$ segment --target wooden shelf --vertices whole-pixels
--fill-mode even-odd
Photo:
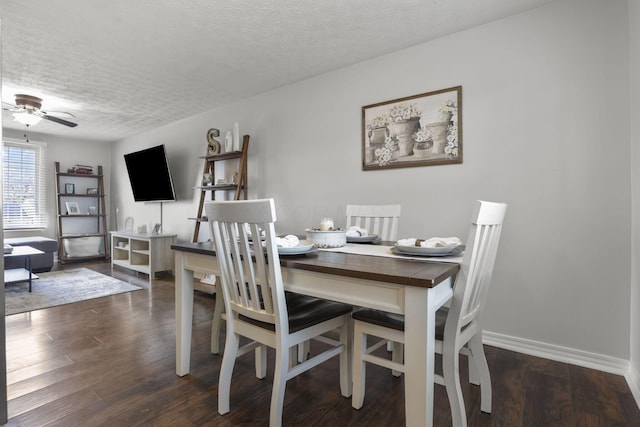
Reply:
[[[72,177],[93,178],[102,178],[103,176],[99,169],[99,174],[93,174],[73,173],[57,172],[58,176],[63,177]],[[60,162],[55,162],[58,163]]]
[[[197,214],[195,218],[188,218],[196,222],[192,241],[197,243],[200,229],[200,224],[207,221],[203,216],[204,204],[208,196],[212,200],[216,200],[216,192],[234,191],[234,200],[247,199],[247,158],[250,135],[243,135],[242,150],[207,156],[200,156],[199,158],[204,159],[204,166],[203,175],[208,172],[215,180],[215,166],[216,162],[235,159],[239,159],[238,174],[236,183],[230,183],[199,186],[193,188],[200,192],[200,199]]]
[[[60,172],[60,163],[55,161],[56,194],[58,225],[58,257],[60,263],[84,261],[84,260],[109,259],[109,246],[107,230],[104,184],[104,178],[102,166],[97,167],[97,174],[72,173]],[[97,254],[91,253],[85,256],[69,256],[64,244],[71,244],[70,240],[96,236],[101,239],[101,252]],[[65,203],[75,198],[84,211],[88,209],[88,205],[93,202],[87,199],[95,199],[96,213],[84,213],[73,215],[68,214]],[[83,190],[76,193],[62,192],[66,184],[73,184],[77,190],[79,186]],[[97,194],[86,194],[88,188],[96,188]]]
[[[232,151],[230,152],[207,156],[201,156],[198,158],[205,159],[210,162],[212,161],[216,161],[232,159],[241,158],[243,154],[242,150],[238,151]]]
[[[88,197],[92,198],[101,197],[105,197],[105,195],[103,194],[87,194],[67,193],[57,193],[58,197]]]
[[[60,239],[71,239],[89,237],[101,237],[105,235],[107,233],[86,233],[88,234],[83,234],[63,235],[59,236]]]
[[[194,187],[194,189],[199,189],[203,191],[221,191],[234,190],[238,188],[238,184],[215,184],[217,185],[199,186]]]

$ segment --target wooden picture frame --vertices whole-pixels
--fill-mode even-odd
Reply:
[[[88,195],[97,195],[99,194],[98,189],[99,188],[87,188],[86,193]]]
[[[362,170],[372,170],[462,163],[462,85],[435,91],[373,104],[362,107]]]
[[[65,202],[66,207],[67,211],[67,215],[80,215],[80,211],[79,206],[77,202]]]
[[[75,194],[75,185],[72,183],[66,183],[65,186],[65,194]]]

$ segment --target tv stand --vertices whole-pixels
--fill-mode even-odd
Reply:
[[[111,231],[111,254],[112,266],[116,265],[125,268],[146,274],[149,276],[150,283],[158,272],[167,271],[173,273],[174,263],[174,259],[171,246],[176,240],[177,234],[163,234],[137,233],[129,231]]]

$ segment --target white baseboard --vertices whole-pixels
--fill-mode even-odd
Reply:
[[[640,409],[640,373],[631,367],[630,361],[552,344],[505,335],[484,330],[483,337],[484,344],[521,353],[552,360],[624,376]]]
[[[628,373],[625,377],[638,406],[640,407],[640,371],[639,371],[631,366]]]

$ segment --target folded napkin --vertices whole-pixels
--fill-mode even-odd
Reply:
[[[299,245],[299,239],[297,236],[293,235],[290,234],[283,237],[276,237],[276,242],[278,247],[283,247],[287,248],[291,247],[295,247]]]
[[[346,232],[346,237],[364,237],[368,236],[368,232],[367,229],[356,226],[351,226]]]
[[[462,243],[460,239],[456,237],[450,237],[444,238],[438,237],[434,237],[429,239],[423,240],[415,238],[401,239],[396,242],[398,246],[411,246],[428,248],[447,247],[455,247],[461,245]]]
[[[252,237],[252,233],[250,228],[248,224],[245,224],[245,228],[244,226],[245,231],[249,237]],[[265,236],[265,230],[259,229],[261,238]]]

